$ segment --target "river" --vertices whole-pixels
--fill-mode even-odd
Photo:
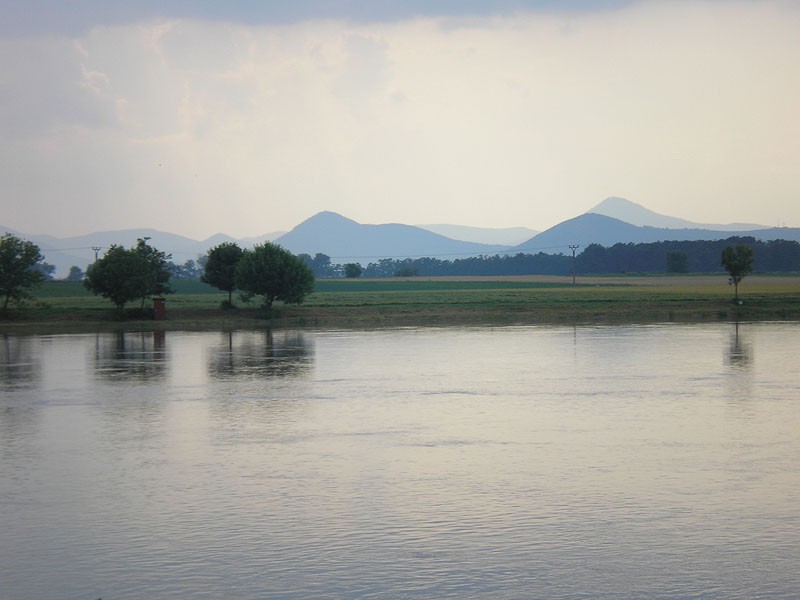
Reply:
[[[142,332],[0,337],[0,598],[52,598],[624,598],[629,597],[788,598],[800,591],[800,374],[800,323],[714,323],[649,325],[414,328],[361,331]]]

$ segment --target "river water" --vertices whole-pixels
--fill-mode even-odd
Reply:
[[[2,337],[0,343],[0,598],[51,598],[624,598],[628,597],[789,598],[800,591],[800,323],[717,324],[579,327],[430,328],[369,331],[185,332]]]

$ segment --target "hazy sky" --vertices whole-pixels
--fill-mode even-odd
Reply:
[[[321,210],[331,210],[364,223],[450,223],[488,227],[525,226],[541,230],[586,211],[609,195],[621,196],[663,213],[698,221],[800,225],[800,1],[528,1],[368,2],[319,0],[309,2],[0,0],[0,224],[23,232],[69,235],[108,229],[151,227],[202,239],[220,231],[237,237],[288,229]]]

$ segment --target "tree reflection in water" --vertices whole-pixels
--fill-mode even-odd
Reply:
[[[740,324],[735,322],[724,359],[724,363],[728,370],[725,382],[728,397],[737,403],[753,399],[753,348],[744,331],[740,331]]]
[[[744,369],[749,367],[752,362],[752,349],[751,345],[744,336],[740,334],[739,322],[736,322],[730,340],[727,357],[726,364],[734,368]]]
[[[240,331],[224,332],[222,342],[210,351],[208,366],[210,376],[214,378],[248,378],[297,377],[307,372],[313,360],[313,348],[311,343],[303,333],[288,331],[275,332],[267,330],[262,332]]]
[[[41,360],[38,353],[34,348],[35,338],[12,336],[5,334],[0,342],[0,390],[9,392],[14,390],[31,388],[41,377]]]
[[[95,371],[99,377],[112,380],[125,379],[145,380],[164,377],[167,369],[167,357],[164,331],[130,333],[118,332],[112,335],[98,334],[96,339],[95,362]]]

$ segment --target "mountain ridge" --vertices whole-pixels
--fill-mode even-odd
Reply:
[[[330,256],[333,262],[373,262],[382,258],[404,258],[414,256],[473,255],[496,252],[507,248],[502,245],[491,245],[455,240],[415,226],[396,223],[378,224],[362,224],[332,211],[323,211],[304,221],[287,233],[274,241],[294,253],[323,254]]]
[[[606,215],[589,212],[567,220],[535,236],[512,249],[513,251],[534,253],[538,251],[559,249],[566,254],[570,245],[577,245],[582,249],[591,244],[598,244],[609,247],[619,243],[649,243],[663,241],[692,241],[725,239],[731,237],[750,237],[765,241],[780,239],[800,242],[800,228],[772,228],[744,230],[715,230],[696,228],[676,229],[634,225]]]
[[[747,224],[728,224],[716,229],[679,218],[662,215],[623,198],[609,197],[585,213],[537,233],[517,244],[491,244],[453,238],[425,228],[445,228],[451,231],[490,235],[498,230],[452,225],[413,226],[398,223],[378,224],[362,224],[332,211],[322,211],[305,220],[288,232],[276,232],[240,239],[220,233],[198,240],[150,228],[103,231],[61,238],[47,235],[26,235],[10,228],[0,227],[0,233],[8,232],[36,243],[45,256],[45,261],[56,266],[56,277],[65,277],[72,265],[84,268],[94,260],[94,246],[103,253],[111,243],[131,247],[138,238],[148,237],[154,246],[171,255],[174,262],[180,264],[205,254],[211,247],[224,242],[236,243],[245,248],[269,240],[280,244],[295,253],[326,254],[336,263],[357,262],[364,264],[386,258],[438,257],[449,258],[512,252],[526,252],[569,253],[569,245],[578,245],[583,248],[592,243],[611,246],[617,243],[647,243],[656,241],[722,239],[734,236],[751,237],[762,240],[784,239],[800,241],[800,229]],[[639,225],[599,211],[610,212],[647,224]],[[665,227],[654,225],[665,223],[687,227]],[[527,228],[504,228],[519,233]]]
[[[611,217],[633,225],[673,229],[705,229],[723,231],[734,231],[764,229],[769,229],[769,226],[747,223],[711,224],[699,223],[676,217],[664,215],[648,209],[642,205],[620,197],[611,196],[605,199],[595,206],[587,211],[587,213],[595,213]]]

